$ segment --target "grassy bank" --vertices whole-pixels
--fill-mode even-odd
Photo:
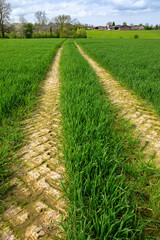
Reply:
[[[128,31],[115,31],[97,30],[87,30],[87,38],[113,38],[111,39],[118,38],[126,38],[124,39],[130,38],[134,38],[134,35],[138,35],[139,38],[144,39],[160,39],[160,30],[143,30],[136,31],[138,30]]]
[[[158,205],[156,205],[159,195],[154,194],[154,199],[150,200],[153,192],[158,185],[152,186],[152,180],[158,184],[158,180],[159,172],[155,170],[153,166],[148,166],[133,153],[137,151],[137,140],[133,139],[127,125],[121,120],[116,119],[116,110],[111,106],[103,89],[100,85],[97,76],[85,59],[81,56],[72,40],[68,40],[65,44],[61,59],[61,80],[62,84],[61,91],[61,109],[63,117],[64,157],[66,164],[67,179],[64,188],[66,195],[68,207],[68,216],[64,227],[66,231],[67,239],[81,240],[79,239],[91,239],[103,240],[114,239],[144,239],[144,234],[155,236],[156,228],[158,223],[156,215],[159,211]],[[144,209],[150,208],[152,213],[146,213]]]
[[[21,143],[23,135],[23,133],[21,130],[22,120],[29,115],[30,111],[33,110],[36,104],[37,93],[40,88],[40,83],[42,79],[44,79],[46,73],[49,68],[54,56],[59,48],[63,41],[64,40],[54,40],[51,39],[47,40],[0,40],[0,53],[1,51],[0,60],[0,133],[0,198],[1,200],[7,189],[8,183],[8,178],[12,172],[11,167],[14,161],[14,156],[18,147]]]
[[[134,90],[137,95],[147,100],[153,104],[159,114],[160,114],[160,80],[159,76],[160,70],[159,71],[160,53],[160,40],[143,40],[135,39],[131,40],[125,39],[104,40],[100,39],[87,39],[85,40],[76,40],[84,50],[87,53],[95,60],[104,68],[108,71],[118,80],[125,86]]]

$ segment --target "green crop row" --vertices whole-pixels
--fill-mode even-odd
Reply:
[[[17,148],[21,143],[23,134],[21,130],[22,121],[29,113],[34,107],[36,103],[36,94],[40,88],[40,83],[42,79],[44,79],[46,73],[49,68],[55,54],[60,46],[64,40],[54,40],[51,39],[47,40],[0,40],[0,112],[0,200],[7,189],[6,183],[8,183],[8,178],[11,173],[11,165],[13,161],[15,152]]]
[[[113,106],[109,103],[108,98],[104,90],[101,86],[95,73],[86,60],[81,56],[72,40],[68,40],[65,44],[62,54],[60,66],[61,80],[62,84],[61,89],[61,110],[63,117],[63,149],[66,168],[67,179],[63,185],[66,195],[68,216],[63,226],[66,232],[66,239],[83,240],[100,239],[98,240],[121,239],[144,239],[143,226],[146,230],[150,229],[155,230],[157,226],[155,215],[148,215],[145,210],[150,209],[158,214],[159,210],[157,203],[159,195],[155,194],[152,202],[150,193],[157,188],[159,172],[155,170],[153,166],[146,165],[144,161],[140,162],[141,154],[136,156],[134,152],[140,152],[137,148],[137,140],[131,137],[131,132],[127,124],[121,120],[116,119],[116,111]],[[146,233],[154,236],[153,232],[150,231]],[[151,184],[154,178],[155,187]]]
[[[160,114],[160,40],[142,40],[136,39],[132,40],[124,39],[114,39],[110,40],[94,39],[88,39],[84,40],[77,40],[77,42],[84,50],[87,53],[95,60],[104,68],[112,74],[115,78],[121,82],[121,84],[129,88],[133,89],[136,94],[141,97],[146,99],[149,102],[153,104],[159,114]]]
[[[144,39],[160,39],[160,30],[151,30],[153,31],[148,30],[142,31],[144,30],[123,31],[115,31],[97,30],[87,30],[87,38],[107,38],[111,39],[118,38],[126,38],[124,39],[130,38],[134,38],[135,35],[138,35],[139,38]]]

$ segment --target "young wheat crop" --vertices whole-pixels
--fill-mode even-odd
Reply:
[[[15,154],[17,149],[22,142],[23,131],[21,130],[22,124],[22,120],[29,115],[30,111],[34,109],[36,102],[38,89],[40,91],[40,83],[42,79],[44,79],[46,73],[58,49],[64,40],[55,39],[41,40],[0,40],[0,50],[1,54],[0,59],[0,125],[0,200],[7,190],[8,183],[8,178],[12,172],[11,167],[15,160]]]
[[[160,40],[156,40],[152,39],[151,40],[129,39],[111,39],[113,40],[105,39],[84,39],[76,40],[84,50],[88,54],[95,60],[104,68],[112,74],[115,78],[121,82],[121,84],[129,88],[133,89],[136,94],[141,97],[146,99],[149,103],[153,104],[159,114],[160,114],[160,64],[159,66],[160,58]]]

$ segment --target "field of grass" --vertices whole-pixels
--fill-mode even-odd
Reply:
[[[95,60],[104,68],[112,74],[115,78],[121,82],[121,84],[129,88],[133,89],[136,94],[141,97],[144,98],[153,104],[159,114],[160,114],[160,40],[154,40],[126,39],[103,40],[101,39],[86,39],[84,40],[76,40],[84,50],[88,54]]]
[[[63,117],[63,122],[64,156],[66,167],[67,180],[64,185],[64,189],[66,193],[68,216],[64,226],[66,233],[66,239],[84,240],[95,239],[99,240],[118,239],[150,239],[154,236],[153,232],[157,226],[156,213],[159,217],[159,208],[157,204],[159,196],[157,192],[152,199],[150,195],[157,189],[158,185],[159,172],[152,166],[147,165],[141,160],[141,155],[137,147],[138,140],[132,138],[128,125],[124,122],[115,118],[117,112],[109,102],[105,92],[101,86],[95,73],[86,60],[81,56],[72,40],[68,40],[65,44],[61,59],[60,68],[62,86],[61,87],[61,110]],[[142,230],[145,224],[147,235],[151,234],[152,237],[146,238]],[[146,209],[152,209],[153,214],[146,213]],[[133,153],[137,151],[137,156]]]
[[[159,219],[160,211],[159,205],[160,197],[159,191],[160,187],[159,179],[160,173],[153,165],[147,164],[143,161],[143,157],[138,146],[138,140],[132,137],[133,130],[129,123],[117,118],[117,110],[111,104],[104,89],[100,84],[97,76],[86,60],[81,56],[72,40],[67,40],[62,53],[60,67],[61,80],[60,105],[62,116],[62,122],[63,150],[66,169],[66,178],[63,186],[67,204],[67,211],[68,215],[63,225],[66,232],[66,239],[85,240],[132,239],[160,239],[160,223]],[[64,40],[59,39],[24,40],[0,40],[0,49],[1,53],[0,60],[0,174],[0,211],[3,206],[3,196],[9,188],[9,180],[13,172],[11,167],[15,160],[15,154],[22,142],[24,132],[22,131],[23,121],[31,112],[38,102],[37,96],[41,89],[43,80],[58,49]],[[151,97],[156,96],[155,89],[159,93],[159,84],[157,76],[159,72],[159,40],[106,40],[80,39],[75,41],[88,53],[104,67],[112,72],[123,84],[133,88],[140,95],[146,90],[149,83],[150,90],[148,100],[151,101]],[[147,61],[147,55],[150,61],[151,67]],[[153,87],[157,83],[156,88]]]
[[[160,39],[160,29],[159,31],[154,30],[150,31],[150,30],[128,31],[114,31],[96,30],[87,30],[87,38],[126,38],[134,38],[135,33],[136,34],[142,39]]]
[[[36,94],[39,89],[40,91],[40,83],[42,79],[44,79],[46,73],[49,68],[55,54],[60,46],[64,40],[55,39],[41,40],[21,40],[0,40],[0,110],[0,200],[7,189],[8,178],[11,173],[11,165],[14,160],[14,155],[17,149],[21,143],[23,134],[21,130],[22,120],[33,110],[36,103]]]

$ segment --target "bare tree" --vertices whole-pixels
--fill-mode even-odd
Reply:
[[[112,22],[107,22],[107,25],[112,25]]]
[[[54,18],[54,23],[56,24],[56,28],[58,32],[59,37],[62,32],[64,28],[64,27],[66,24],[70,24],[71,22],[71,17],[68,15],[60,15]]]
[[[22,24],[26,24],[27,22],[27,21],[24,16],[25,15],[19,15],[19,22]]]
[[[6,26],[9,22],[10,18],[11,8],[9,3],[5,3],[7,2],[4,0],[0,0],[0,28],[2,33],[2,37],[4,38],[5,28]]]
[[[24,16],[25,15],[20,15],[19,18],[20,25],[19,32],[20,35],[22,39],[23,38],[25,37],[25,27],[27,23],[27,21]]]
[[[25,30],[27,22],[27,21],[24,17],[24,15],[19,15],[19,23],[15,23],[14,26],[14,31],[16,35],[17,33],[19,37],[24,38],[25,36]]]
[[[38,24],[40,25],[44,25],[47,24],[47,19],[45,11],[41,12],[43,11],[37,11],[35,14],[36,19]]]

